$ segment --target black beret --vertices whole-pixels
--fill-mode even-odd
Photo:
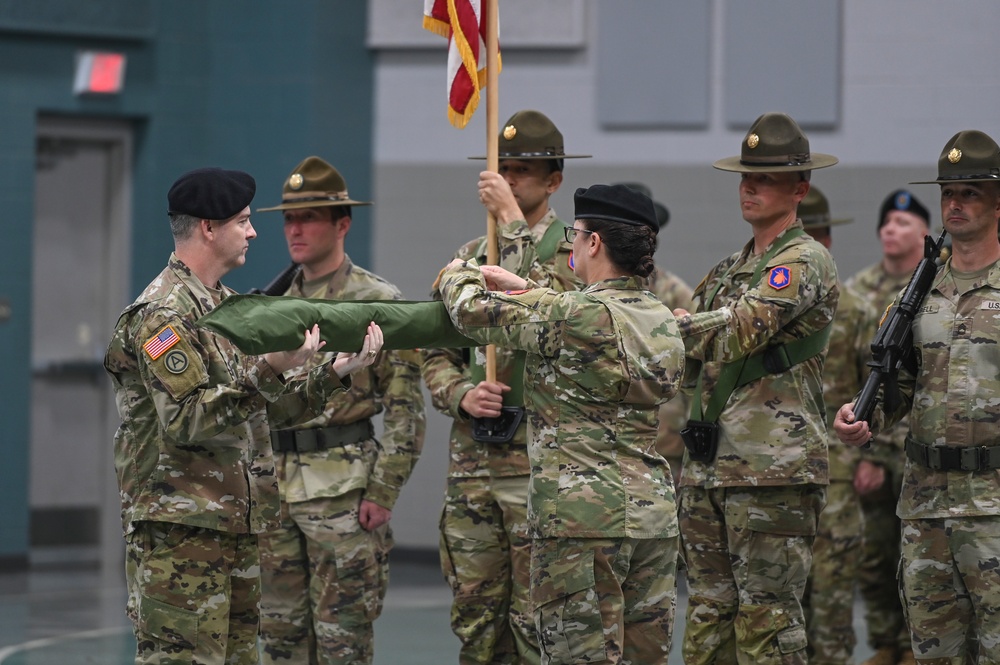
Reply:
[[[245,172],[211,167],[190,171],[180,176],[171,187],[168,193],[168,214],[186,214],[200,219],[219,220],[226,220],[232,217],[248,206],[255,195],[256,185],[254,178]]]
[[[638,226],[646,225],[655,233],[660,229],[652,200],[647,196],[624,185],[604,185],[598,184],[590,187],[577,189],[574,196],[575,210],[574,219],[598,219]]]
[[[890,211],[897,210],[912,213],[923,219],[926,225],[930,228],[930,214],[927,208],[907,190],[900,189],[891,193],[884,201],[881,207],[878,219],[878,227],[879,231],[886,222],[886,216]]]

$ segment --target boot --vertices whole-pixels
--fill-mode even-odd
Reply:
[[[895,647],[879,647],[873,656],[862,663],[861,665],[897,665],[897,656],[898,652]]]
[[[916,665],[915,657],[912,649],[906,648],[901,650],[897,661],[897,665]]]

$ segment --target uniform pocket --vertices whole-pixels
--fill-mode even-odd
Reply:
[[[541,648],[545,653],[550,664],[602,661],[605,657],[603,626],[594,574],[594,551],[560,548],[554,542],[543,545],[544,552],[540,557],[533,551],[531,597],[535,612],[535,622]],[[532,546],[538,547],[539,540]]]
[[[338,545],[335,552],[335,556],[341,603],[338,609],[342,624],[347,625],[365,623],[373,621],[379,616],[382,606],[383,588],[383,566],[380,562],[378,547],[380,540],[375,533],[362,532]]]
[[[193,650],[197,647],[199,617],[198,612],[177,607],[148,596],[142,596],[139,601],[138,618],[140,633]]]

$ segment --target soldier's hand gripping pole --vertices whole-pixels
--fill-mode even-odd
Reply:
[[[924,257],[917,266],[898,303],[892,305],[883,320],[871,345],[872,359],[868,364],[871,371],[854,404],[855,421],[865,421],[869,423],[878,399],[879,388],[884,386],[883,395],[887,412],[899,406],[900,396],[897,383],[899,369],[912,351],[912,322],[932,286],[937,270],[937,260],[947,234],[944,230],[936,242],[929,236],[925,237]]]

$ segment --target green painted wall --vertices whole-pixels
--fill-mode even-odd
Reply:
[[[0,307],[9,303],[12,317],[0,325],[0,444],[4,461],[0,473],[0,559],[23,559],[28,548],[28,470],[32,240],[35,126],[39,113],[129,119],[135,128],[132,294],[137,294],[163,266],[172,247],[166,217],[166,191],[177,176],[188,169],[213,165],[246,170],[256,177],[259,189],[252,208],[278,203],[283,179],[300,160],[313,153],[326,158],[341,169],[355,198],[371,197],[371,173],[373,58],[364,45],[366,3],[349,0],[300,0],[295,3],[189,0],[42,0],[30,3],[0,0],[0,208],[5,212],[0,247]],[[78,98],[71,93],[75,52],[81,49],[121,51],[128,56],[125,92],[110,99]],[[240,291],[264,284],[287,263],[279,213],[262,213],[252,218],[259,237],[251,245],[247,265],[224,280]],[[371,265],[369,210],[359,208],[348,241],[348,251],[358,264]]]

